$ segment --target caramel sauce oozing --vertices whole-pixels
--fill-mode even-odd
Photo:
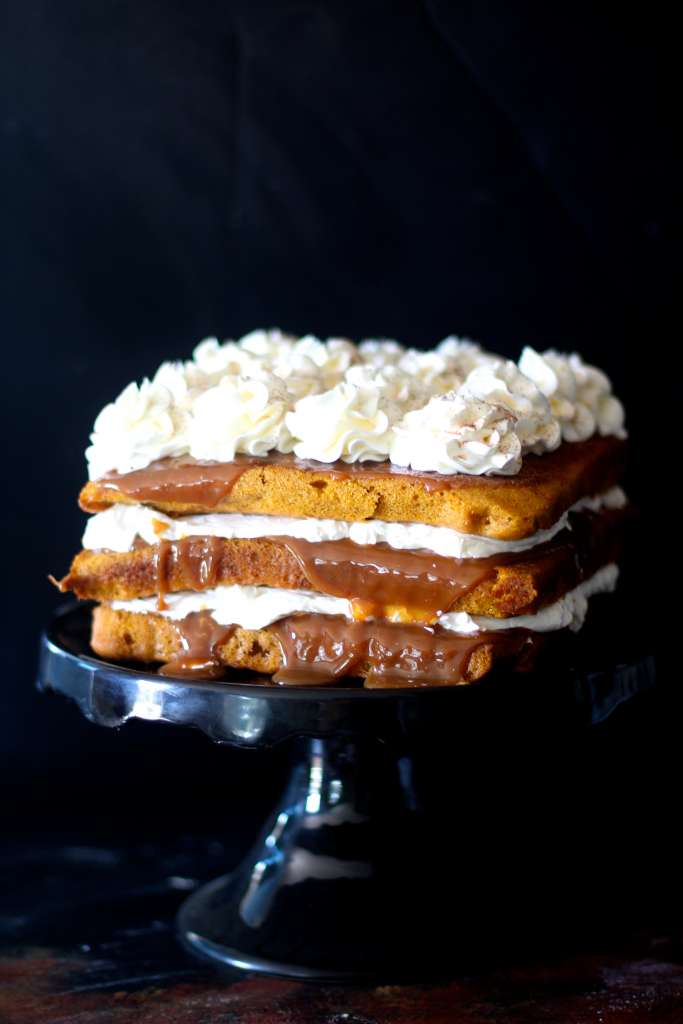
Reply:
[[[228,463],[200,461],[187,456],[159,460],[142,469],[122,474],[113,471],[98,480],[99,486],[106,490],[118,491],[139,502],[178,502],[212,508],[228,496],[243,473],[250,468],[282,466],[304,471],[322,473],[333,479],[375,479],[385,477],[408,477],[418,480],[426,490],[446,490],[454,486],[462,486],[462,479],[433,472],[420,472],[394,465],[390,462],[323,463],[277,452],[269,452],[267,456],[236,455],[234,460]]]
[[[456,560],[427,553],[395,550],[386,545],[362,546],[348,540],[313,543],[287,537],[282,540],[298,561],[312,589],[352,600],[355,617],[374,621],[349,621],[340,616],[294,615],[270,625],[280,644],[284,664],[274,681],[312,685],[330,683],[343,676],[367,674],[366,685],[374,687],[413,685],[450,685],[461,681],[472,652],[485,641],[503,646],[500,633],[467,638],[422,625],[401,625],[385,621],[388,615],[403,622],[410,613],[415,621],[433,621],[461,594],[494,573],[498,559]],[[216,656],[216,649],[228,639],[236,627],[217,624],[208,610],[191,614],[174,623],[182,651],[159,670],[162,675],[214,679],[222,677],[225,670]],[[198,591],[217,585],[221,540],[211,536],[194,536],[175,541],[160,540],[154,549],[159,611],[165,609],[164,597],[175,569],[192,582],[192,589]],[[517,653],[523,644],[518,630],[503,645]]]
[[[249,467],[264,463],[265,459],[238,456],[233,462],[225,463],[200,462],[186,457],[159,460],[142,469],[123,474],[112,472],[100,479],[98,484],[106,490],[118,491],[140,502],[155,502],[172,501],[201,505],[212,508],[230,493],[239,478]]]
[[[143,469],[121,474],[113,471],[96,481],[99,488],[123,493],[134,500],[149,503],[168,502],[213,508],[229,494],[244,472],[252,468],[280,467],[319,474],[328,479],[366,481],[390,478],[411,480],[420,484],[426,492],[492,489],[498,493],[524,486],[539,487],[566,479],[568,485],[584,472],[588,474],[587,488],[600,487],[599,466],[607,467],[612,483],[616,478],[615,473],[623,468],[626,444],[616,438],[595,436],[586,441],[561,445],[556,451],[539,456],[527,455],[519,475],[509,476],[473,476],[457,473],[449,475],[397,466],[387,460],[349,463],[342,462],[326,463],[272,451],[262,457],[239,454],[230,463],[196,460],[189,455],[158,460]]]
[[[470,636],[454,634],[438,627],[393,624],[381,621],[351,622],[341,617],[310,615],[291,616],[270,626],[269,630],[277,636],[282,652],[283,666],[274,676],[274,682],[289,685],[326,685],[348,676],[365,676],[365,686],[372,688],[455,685],[464,681],[471,656],[482,645],[491,646],[495,657],[514,657],[537,642],[529,630],[516,629],[494,632],[483,632]]]
[[[184,579],[188,580],[188,589],[198,591],[213,587],[217,584],[222,544],[220,538],[212,536],[191,536],[183,539],[170,541],[161,539],[154,548],[157,593],[159,610],[165,609],[164,597],[170,590],[170,582],[177,568]]]
[[[611,557],[613,547],[619,541],[622,511],[594,513],[584,511],[571,516],[570,528],[534,550],[475,559],[459,559],[422,551],[393,549],[388,544],[360,545],[348,539],[314,542],[285,536],[269,538],[272,543],[284,547],[290,559],[294,559],[310,590],[350,600],[354,619],[384,618],[394,622],[433,623],[452,608],[455,602],[495,576],[501,567],[527,563],[532,559],[545,575],[554,578],[559,593],[565,576],[569,585],[574,586]],[[222,567],[223,539],[212,536],[196,535],[177,540],[161,540],[153,546],[156,583],[160,611],[164,608],[164,595],[180,587],[199,592],[225,582],[225,571]]]
[[[529,632],[512,629],[479,633],[473,636],[457,635],[432,624],[461,596],[495,574],[498,566],[528,559],[528,552],[478,559],[454,559],[423,551],[401,551],[384,544],[363,546],[349,540],[310,542],[293,537],[276,538],[299,563],[310,589],[350,600],[355,622],[338,616],[293,615],[267,627],[279,639],[284,664],[275,681],[308,684],[333,681],[341,676],[367,674],[367,686],[448,685],[459,682],[476,647],[489,643],[497,654],[517,654],[529,639]],[[607,544],[622,513],[582,513],[571,516],[571,528],[534,550],[534,559],[542,559],[555,575],[571,561],[577,578],[584,578],[604,562]],[[178,575],[197,592],[219,584],[222,539],[211,536],[192,536],[175,541],[160,540],[155,547],[156,584],[160,611],[174,575]],[[194,613],[176,624],[183,652],[161,671],[166,674],[218,677],[224,673],[213,654],[216,646],[225,641],[236,627],[216,625],[209,611]]]
[[[176,676],[188,678],[218,679],[225,675],[225,668],[220,662],[217,656],[217,649],[229,639],[236,627],[232,625],[219,625],[208,610],[189,614],[185,618],[174,623],[181,645],[181,651],[170,661],[159,668],[159,674],[166,676]]]
[[[476,559],[456,559],[427,552],[395,549],[384,543],[364,546],[347,539],[332,541],[310,542],[296,538],[279,538],[297,560],[312,590],[351,600],[354,618],[361,620],[378,617],[399,621],[433,622],[450,608],[457,599],[495,575],[496,568],[506,559],[499,557]]]
[[[382,544],[364,546],[347,539],[335,541],[310,542],[290,537],[274,537],[274,541],[283,545],[296,560],[311,590],[351,600],[355,619],[382,617],[395,621],[423,622],[432,623],[452,606],[456,599],[495,575],[497,566],[521,556],[495,556],[479,559],[455,559],[421,551],[398,550]],[[185,589],[201,591],[219,584],[222,541],[219,537],[199,535],[176,540],[160,540],[154,547],[154,561],[159,611],[167,608],[163,597],[171,591],[174,575],[183,580]]]
[[[494,576],[500,565],[542,559],[555,578],[562,575],[571,560],[574,577],[583,578],[605,562],[619,532],[613,528],[623,513],[581,513],[570,516],[570,529],[531,551],[479,559],[454,559],[425,551],[397,550],[385,544],[363,546],[349,540],[314,542],[288,537],[269,538],[284,547],[297,562],[311,590],[350,600],[354,619],[310,614],[291,615],[266,627],[279,643],[283,665],[274,678],[277,683],[307,685],[326,684],[347,676],[364,676],[368,687],[453,685],[466,680],[471,657],[484,645],[491,658],[517,657],[540,641],[530,630],[508,629],[460,636],[433,624],[462,596]],[[161,611],[175,575],[185,580],[184,588],[201,591],[219,584],[223,540],[212,536],[192,536],[177,540],[165,540],[161,528],[155,550],[156,587]],[[175,622],[182,651],[159,670],[163,674],[219,679],[225,672],[215,652],[238,627],[217,624],[208,610]],[[246,459],[240,463],[210,467],[222,471],[209,480],[197,477],[198,464],[176,467],[175,472],[187,472],[185,499],[207,501],[207,494],[217,501],[247,466],[259,460]],[[153,493],[155,474],[165,475],[158,466],[126,477],[143,477],[138,498]],[[204,488],[199,499],[195,488]]]

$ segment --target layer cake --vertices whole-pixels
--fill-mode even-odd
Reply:
[[[58,587],[99,603],[93,612],[92,649],[102,657],[160,664],[163,673],[222,678],[227,668],[250,669],[289,686],[362,681],[367,687],[455,685],[480,679],[499,661],[520,670],[531,666],[543,639],[559,631],[581,628],[591,596],[614,588],[628,504],[618,485],[626,455],[623,411],[604,374],[575,355],[524,350],[518,364],[453,337],[428,352],[406,349],[394,342],[298,339],[273,331],[257,331],[236,342],[203,341],[189,362],[162,364],[153,379],[130,385],[98,416],[87,454],[91,475],[80,496],[81,508],[90,513],[81,550]]]

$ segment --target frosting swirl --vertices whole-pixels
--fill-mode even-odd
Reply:
[[[527,451],[538,453],[555,448],[560,444],[560,430],[550,411],[547,401],[531,381],[520,373],[512,362],[500,362],[474,368],[459,389],[431,399],[423,408],[408,412],[396,426],[390,454],[393,463],[422,471],[435,471],[443,474],[466,473],[473,475],[491,474],[512,475],[520,470],[523,453]]]
[[[292,435],[298,440],[293,449],[297,456],[325,462],[369,460],[382,461],[388,457],[391,435],[387,413],[380,408],[380,389],[343,381],[330,390],[301,399],[286,417],[286,424]]]
[[[236,341],[202,340],[188,362],[163,362],[152,379],[128,386],[97,418],[86,455],[91,477],[140,469],[161,458],[186,454],[207,460],[229,461],[238,451],[261,456],[274,449],[325,462],[390,459],[398,465],[449,474],[517,473],[525,453],[550,451],[561,442],[583,441],[595,433],[624,437],[624,411],[604,373],[575,354],[567,355],[551,350],[541,353],[526,347],[517,365],[488,352],[472,341],[449,336],[430,351],[407,348],[392,340],[368,339],[356,345],[344,338],[293,337],[278,330],[257,330]]]
[[[623,406],[612,393],[611,383],[605,374],[597,368],[584,362],[578,354],[565,355],[551,349],[541,354],[528,346],[523,349],[519,362],[520,371],[529,378],[548,399],[552,413],[560,423],[563,439],[567,441],[579,441],[587,439],[596,432],[602,435],[625,436]]]
[[[228,462],[233,460],[237,452],[260,456],[275,448],[283,452],[292,451],[293,441],[285,423],[287,404],[287,393],[275,376],[269,379],[235,378],[226,376],[215,386],[201,393],[193,403],[192,418],[189,429],[189,452],[194,458]]]
[[[187,453],[187,439],[188,417],[167,387],[155,380],[144,379],[139,386],[134,382],[130,383],[113,402],[104,407],[97,417],[86,453],[91,478],[96,478],[113,469],[123,473],[143,468],[156,459]]]

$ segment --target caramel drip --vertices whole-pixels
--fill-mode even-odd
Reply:
[[[371,688],[453,685],[465,681],[471,656],[482,646],[492,648],[493,657],[516,657],[539,641],[529,630],[514,629],[497,632],[482,632],[472,636],[453,634],[439,627],[398,625],[379,621],[367,622],[352,622],[337,616],[298,615],[279,621],[268,628],[278,637],[284,665],[273,678],[277,684],[320,685],[334,683],[347,676],[366,676],[365,685]]]
[[[475,559],[461,559],[437,555],[427,551],[399,550],[382,543],[364,546],[347,539],[335,541],[311,542],[292,537],[273,538],[285,546],[296,559],[312,590],[348,599],[352,602],[355,619],[386,618],[394,621],[431,623],[451,609],[455,602],[487,581],[495,578],[500,568],[534,562],[543,573],[556,579],[558,593],[562,592],[565,578],[574,587],[619,551],[623,510],[596,512],[583,511],[571,514],[569,527],[550,540],[530,550]]]
[[[497,567],[516,556],[495,556],[479,559],[458,559],[438,555],[425,551],[397,550],[384,543],[364,546],[347,539],[332,541],[310,542],[296,538],[278,538],[297,560],[312,590],[352,600],[356,619],[383,616],[400,620],[415,620],[432,622],[450,608],[456,600],[496,574]]]
[[[217,536],[189,536],[178,540],[161,540],[154,548],[154,556],[159,610],[165,609],[164,596],[172,590],[172,582],[175,572],[185,580],[188,589],[199,591],[218,585],[222,542]]]
[[[459,473],[448,475],[396,466],[387,460],[382,462],[326,463],[272,451],[261,457],[239,454],[230,463],[196,460],[189,456],[161,459],[143,469],[123,474],[111,472],[96,481],[100,489],[122,492],[137,501],[152,503],[176,503],[209,508],[214,507],[229,494],[243,473],[250,468],[281,467],[318,474],[323,479],[371,481],[390,477],[408,479],[418,482],[427,492],[491,488],[496,491],[546,483],[550,474],[561,478],[568,470],[575,471],[576,452],[589,453],[603,461],[611,480],[614,469],[622,466],[625,454],[625,443],[616,439],[596,436],[580,443],[562,445],[556,451],[539,456],[526,455],[520,474],[512,476],[471,476]],[[599,486],[599,475],[595,481]]]
[[[571,515],[570,528],[532,551],[504,554],[477,559],[459,559],[421,551],[392,549],[388,544],[360,545],[348,539],[314,542],[292,537],[272,537],[267,542],[285,549],[287,572],[297,580],[296,585],[351,601],[354,619],[385,618],[395,622],[431,623],[450,610],[456,601],[488,580],[493,580],[501,568],[529,563],[531,558],[540,577],[554,580],[551,596],[579,583],[602,564],[613,559],[619,549],[623,511],[583,512]],[[223,538],[207,535],[197,535],[175,540],[161,540],[151,548],[160,611],[165,608],[164,595],[180,589],[202,591],[228,581],[232,573],[229,548]],[[290,566],[293,561],[298,567],[298,573]]]
[[[159,668],[159,675],[212,679],[221,678],[225,673],[225,668],[220,662],[216,653],[218,648],[228,640],[236,628],[234,625],[221,625],[216,622],[209,611],[203,611],[188,614],[184,619],[174,622],[182,650],[171,660]]]
[[[151,503],[168,501],[213,507],[229,494],[242,474],[251,466],[264,464],[265,460],[238,456],[234,462],[226,463],[202,462],[187,458],[166,459],[155,462],[143,469],[124,474],[109,473],[98,482],[106,490],[118,491],[138,501]]]
[[[418,480],[426,490],[445,490],[455,486],[463,486],[462,477],[452,477],[430,472],[418,472],[389,462],[323,463],[277,452],[271,452],[262,457],[239,455],[230,463],[199,461],[187,456],[159,460],[142,469],[123,474],[112,472],[107,474],[97,482],[106,490],[118,491],[138,501],[151,503],[176,502],[212,508],[228,495],[244,472],[250,468],[278,466],[314,473],[323,473],[325,477],[342,480],[355,478],[374,479],[385,477],[408,477]]]

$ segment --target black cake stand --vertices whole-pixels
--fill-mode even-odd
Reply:
[[[587,739],[618,706],[654,683],[654,659],[636,650],[617,660],[601,623],[597,647],[587,635],[570,639],[569,653],[525,676],[499,674],[472,686],[441,689],[371,690],[351,687],[282,687],[243,672],[221,683],[167,678],[134,666],[115,665],[93,657],[89,647],[90,608],[70,605],[58,611],[42,639],[38,685],[72,698],[89,720],[113,728],[135,719],[197,727],[216,742],[255,748],[289,742],[294,755],[281,799],[240,867],[196,890],[183,904],[177,918],[177,933],[184,948],[209,963],[295,978],[333,980],[418,975],[476,945],[514,932],[534,912],[557,914],[563,893],[577,890],[567,882],[583,861],[591,823],[579,821],[577,796],[586,784]],[[623,633],[612,611],[609,626],[623,648]]]

